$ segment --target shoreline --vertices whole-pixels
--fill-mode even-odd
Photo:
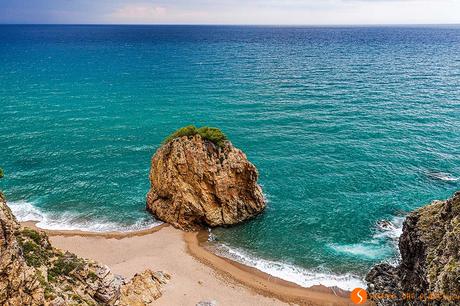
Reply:
[[[252,267],[243,264],[228,258],[217,255],[202,245],[207,241],[207,232],[204,230],[197,233],[189,232],[184,233],[184,238],[187,243],[189,254],[204,264],[213,268],[221,273],[226,274],[239,282],[263,295],[268,295],[289,303],[301,303],[307,300],[320,303],[330,296],[334,296],[342,300],[344,297],[348,303],[349,292],[338,288],[336,290],[322,285],[318,285],[306,288],[292,282],[276,277]]]
[[[152,234],[159,231],[165,227],[169,227],[169,224],[165,223],[160,224],[149,228],[140,230],[123,232],[119,231],[98,232],[94,231],[70,230],[61,230],[47,229],[36,226],[39,221],[20,221],[19,223],[23,226],[32,228],[39,231],[42,231],[48,234],[48,236],[55,236],[72,237],[76,236],[89,237],[101,237],[109,239],[122,239],[145,235]]]
[[[172,284],[174,280],[174,274],[184,274],[182,270],[188,270],[188,266],[181,261],[195,260],[193,271],[208,269],[214,273],[202,276],[208,278],[207,281],[192,282],[188,279],[181,280],[186,286],[185,291],[190,290],[192,294],[203,287],[202,283],[208,283],[218,281],[223,282],[229,292],[238,287],[244,288],[242,298],[246,298],[250,295],[258,295],[252,303],[263,298],[269,300],[264,302],[260,305],[285,305],[285,303],[303,305],[350,305],[349,292],[341,289],[329,288],[321,285],[305,288],[292,282],[278,278],[254,268],[215,254],[204,246],[207,240],[207,231],[193,232],[182,232],[167,224],[162,224],[149,229],[130,232],[90,232],[74,230],[50,230],[37,227],[35,222],[28,221],[20,223],[26,227],[30,227],[48,234],[53,245],[61,249],[70,251],[80,256],[92,259],[108,265],[116,273],[129,278],[147,268],[159,269],[157,263],[163,262],[166,267],[160,269],[173,275]],[[158,249],[163,249],[163,244],[167,248],[171,248],[171,253],[178,253],[178,262],[174,265],[164,260],[163,255],[169,255],[167,251],[163,254]],[[132,252],[135,254],[114,255],[115,251],[121,247],[122,249],[127,245],[127,253]],[[142,249],[141,245],[154,242],[154,240],[160,240],[150,248]],[[165,295],[178,295],[182,292],[171,292],[166,287]],[[217,305],[228,305],[225,301]],[[169,297],[171,301],[175,301],[174,297]],[[235,294],[234,291],[226,294]],[[163,297],[157,301],[162,302]],[[220,296],[221,300],[226,296]]]

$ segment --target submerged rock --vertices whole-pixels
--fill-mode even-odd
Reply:
[[[138,287],[140,275],[129,281],[120,276],[114,275],[109,268],[90,260],[80,258],[73,254],[52,247],[46,234],[32,229],[20,226],[8,207],[2,194],[0,192],[0,305],[16,306],[29,305],[134,305],[124,302],[134,300],[134,294],[131,288]],[[153,275],[149,280],[143,282],[142,290],[138,296],[145,300],[152,301],[161,296],[161,287],[169,277],[163,277],[164,273],[147,271],[146,275]]]
[[[248,161],[245,154],[240,150],[236,148],[228,141],[222,141],[219,145],[197,134],[172,139],[158,149],[152,159],[150,174],[151,188],[147,196],[147,209],[154,214],[157,218],[183,230],[196,230],[205,226],[231,225],[241,222],[258,214],[265,208],[265,201],[260,187],[257,182],[258,178],[258,173],[254,165]]]
[[[380,264],[374,267],[368,274],[366,278],[370,295],[378,296],[373,300],[379,305],[460,305],[460,192],[456,192],[453,197],[445,201],[435,201],[431,204],[416,210],[408,215],[404,223],[403,232],[399,241],[399,247],[401,255],[401,263],[396,267],[386,264]]]

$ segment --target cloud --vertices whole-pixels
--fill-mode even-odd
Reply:
[[[217,0],[69,0],[0,0],[0,23],[92,23],[125,24],[301,24],[305,25],[314,24],[397,24],[420,23],[460,23],[460,0]]]
[[[157,22],[164,18],[167,14],[167,7],[150,4],[130,4],[123,6],[116,9],[111,13],[109,14],[108,19],[117,22],[134,22],[136,23],[143,22],[147,23],[152,22]]]

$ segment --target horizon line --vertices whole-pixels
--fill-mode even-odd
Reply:
[[[230,26],[242,26],[265,27],[263,26],[272,27],[347,27],[382,26],[460,26],[460,22],[458,23],[373,23],[351,24],[280,24],[237,24],[239,23],[231,24],[207,23],[0,23],[0,26],[11,25],[20,25],[29,26],[38,25],[61,26]]]

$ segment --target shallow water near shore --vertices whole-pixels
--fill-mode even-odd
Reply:
[[[38,220],[38,227],[98,231],[132,231],[159,225],[145,210],[145,196],[149,187],[148,176],[150,158],[165,136],[179,127],[189,124],[219,126],[257,167],[268,204],[265,213],[246,223],[230,228],[212,230],[212,236],[223,254],[307,286],[318,282],[350,289],[360,282],[368,269],[377,262],[397,260],[395,242],[400,232],[404,214],[435,199],[444,199],[460,188],[460,28],[455,26],[431,27],[299,27],[101,26],[0,26],[0,93],[1,119],[0,130],[0,162],[6,176],[0,184],[19,220]],[[383,228],[378,226],[379,220],[389,220],[393,225]]]

